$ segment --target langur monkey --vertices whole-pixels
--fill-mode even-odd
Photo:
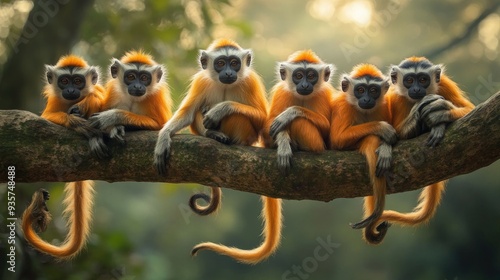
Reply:
[[[462,117],[471,111],[475,107],[467,98],[464,92],[445,74],[443,65],[435,65],[423,57],[411,57],[404,60],[398,65],[392,65],[390,73],[392,84],[387,95],[393,125],[400,139],[409,139],[430,131],[426,144],[432,147],[437,146],[443,140],[446,125]],[[446,180],[425,187],[421,193],[417,207],[412,212],[403,214],[395,211],[384,211],[379,221],[393,222],[402,225],[415,226],[429,221],[433,216],[440,202],[441,196],[445,188]]]
[[[364,198],[364,220],[350,226],[356,229],[363,228],[364,238],[368,243],[375,244],[381,242],[388,228],[387,223],[377,226],[377,221],[384,211],[386,188],[386,180],[384,175],[391,166],[392,154],[392,146],[397,140],[396,130],[389,124],[389,111],[384,97],[389,88],[389,81],[378,68],[370,64],[361,64],[354,67],[351,73],[343,75],[341,79],[341,87],[343,94],[335,97],[332,103],[332,111],[330,135],[330,144],[332,149],[341,150],[357,150],[366,157],[370,177],[373,188],[373,195]]]
[[[286,172],[292,167],[292,150],[309,151],[319,153],[325,150],[330,128],[331,101],[335,91],[329,80],[335,69],[333,65],[324,63],[312,50],[295,51],[287,60],[278,64],[279,82],[273,87],[270,113],[266,122],[266,146],[270,147],[277,146],[277,164],[282,171]]]
[[[248,49],[243,49],[234,41],[227,39],[214,40],[207,50],[200,51],[199,60],[201,70],[194,75],[188,92],[174,115],[160,131],[154,154],[154,162],[159,173],[163,175],[167,173],[167,160],[170,154],[172,138],[176,132],[189,125],[192,133],[214,139],[219,142],[226,144],[253,145],[257,143],[267,115],[267,103],[264,84],[261,79],[251,66],[252,60],[252,51]],[[196,245],[192,251],[192,255],[196,255],[199,250],[209,249],[231,257],[243,263],[254,264],[266,258],[275,251],[280,242],[281,228],[281,200],[263,196],[264,242],[258,247],[251,250],[242,250],[208,242]],[[213,187],[210,204],[204,209],[198,207],[195,203],[196,197],[192,198],[190,206],[196,213],[205,215],[214,212],[220,203],[220,189]]]
[[[124,140],[125,130],[160,130],[163,125],[171,118],[172,114],[171,110],[172,104],[170,92],[167,84],[165,81],[166,71],[164,67],[153,60],[152,56],[140,51],[129,51],[120,60],[113,58],[109,68],[111,77],[105,86],[106,91],[106,95],[103,106],[103,111],[90,117],[89,121],[92,126],[101,130],[109,134],[110,138],[116,139],[122,143]],[[90,141],[90,145],[92,150],[98,157],[103,158],[109,156],[106,148],[104,149],[100,146],[95,145],[96,139]]]
[[[48,100],[41,117],[59,125],[72,129],[88,138],[94,135],[100,135],[100,131],[93,128],[87,123],[86,118],[101,110],[104,96],[104,89],[98,83],[98,68],[87,64],[82,58],[74,55],[68,55],[60,58],[56,65],[52,66],[46,65],[46,84],[43,91],[43,95]],[[66,207],[64,211],[68,218],[68,232],[64,243],[59,246],[53,245],[43,240],[38,236],[33,227],[44,232],[52,217],[47,209],[46,202],[49,198],[49,193],[42,188],[33,195],[31,203],[23,213],[22,222],[22,227],[26,239],[33,247],[42,252],[61,259],[68,259],[73,257],[83,248],[89,235],[92,216],[93,192],[93,181],[80,181],[66,184],[64,203]],[[99,141],[95,142],[96,147],[102,147],[105,143]]]

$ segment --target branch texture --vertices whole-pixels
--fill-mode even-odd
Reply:
[[[127,181],[186,183],[197,183],[287,199],[329,201],[333,199],[366,196],[372,193],[366,162],[362,156],[354,151],[328,151],[322,154],[295,152],[292,171],[286,176],[277,169],[275,150],[261,148],[224,145],[204,137],[182,134],[173,137],[172,152],[168,166],[168,175],[163,178],[157,175],[153,165],[153,152],[158,133],[151,131],[128,132],[125,145],[112,141],[107,142],[113,156],[108,160],[98,160],[89,151],[87,140],[72,131],[49,122],[29,112],[14,110],[0,111],[0,183],[7,181],[7,166],[16,166],[16,182],[102,180],[110,182]],[[437,148],[430,148],[425,145],[426,134],[411,140],[401,141],[393,148],[393,167],[388,178],[388,193],[404,192],[421,188],[429,184],[473,171],[491,164],[500,158],[500,91],[467,115],[449,126],[443,141]]]

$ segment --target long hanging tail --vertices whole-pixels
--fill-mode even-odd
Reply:
[[[196,194],[192,196],[189,201],[189,205],[193,212],[199,215],[204,216],[208,215],[216,211],[220,206],[222,193],[220,188],[216,187],[211,187],[211,196],[201,193]],[[196,203],[198,199],[202,199],[209,204],[206,206],[200,206]]]
[[[66,207],[63,214],[67,217],[69,230],[64,243],[58,246],[49,243],[40,238],[33,228],[33,224],[43,231],[50,219],[50,216],[44,202],[48,199],[48,193],[39,192],[34,194],[31,202],[27,209],[23,212],[22,227],[26,240],[36,249],[42,252],[61,259],[68,259],[73,257],[82,249],[85,244],[90,232],[90,225],[92,218],[92,210],[94,190],[93,181],[79,181],[66,184],[65,189],[65,196],[64,203]]]
[[[368,135],[363,139],[359,148],[359,152],[363,154],[367,161],[373,191],[373,195],[365,198],[364,203],[364,219],[357,223],[351,225],[352,228],[357,229],[361,229],[373,224],[378,221],[384,210],[386,190],[386,181],[385,177],[376,177],[377,157],[376,151],[381,142],[377,135]]]
[[[390,225],[387,221],[383,221],[381,224],[379,219],[378,221],[371,221],[366,228],[363,228],[363,239],[368,243],[374,245],[381,243],[385,236],[387,232]],[[370,215],[373,211],[375,202],[373,196],[369,196],[364,198],[364,212],[365,217]]]
[[[220,254],[226,255],[246,264],[255,264],[268,257],[276,250],[279,245],[281,237],[282,218],[281,209],[281,199],[278,199],[262,196],[263,205],[262,216],[265,225],[263,231],[264,239],[260,246],[254,249],[248,250],[244,250],[237,248],[209,242],[201,243],[195,246],[192,250],[191,254],[194,256],[201,250],[207,249],[212,250]]]
[[[420,224],[428,222],[434,215],[439,204],[443,193],[445,189],[446,181],[442,181],[437,183],[429,185],[423,189],[420,195],[418,204],[412,212],[408,213],[401,213],[396,211],[390,210],[385,210],[380,218],[381,221],[386,221],[398,224],[405,226],[416,226]]]

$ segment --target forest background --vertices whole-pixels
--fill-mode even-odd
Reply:
[[[176,108],[198,68],[197,60],[198,50],[206,48],[214,38],[229,37],[254,50],[254,66],[270,89],[276,80],[276,62],[285,60],[293,51],[311,48],[326,62],[337,66],[333,82],[337,88],[340,74],[363,62],[373,63],[387,73],[388,67],[411,55],[424,55],[436,63],[444,63],[448,74],[456,81],[477,106],[500,89],[500,17],[499,2],[495,0],[383,1],[310,0],[306,1],[228,0],[221,1],[195,0],[58,1],[54,0],[24,1],[0,1],[0,109],[21,109],[39,114],[45,105],[41,93],[45,64],[55,64],[58,57],[69,52],[84,56],[90,64],[101,66],[104,82],[111,56],[119,58],[126,50],[142,48],[168,67],[168,78]],[[208,189],[194,184],[136,183],[114,183],[98,182],[92,233],[87,249],[73,261],[59,263],[30,249],[22,239],[15,277],[0,263],[1,279],[100,279],[439,279],[486,279],[500,275],[500,230],[499,175],[500,161],[490,166],[450,180],[443,200],[434,219],[427,225],[416,228],[392,227],[382,245],[370,246],[361,241],[361,231],[353,230],[348,225],[362,216],[362,198],[336,200],[326,203],[314,201],[285,201],[283,241],[278,251],[266,261],[254,266],[242,265],[227,257],[204,251],[193,259],[189,253],[192,246],[202,241],[212,241],[243,248],[252,248],[260,242],[261,222],[259,218],[261,205],[257,195],[224,189],[223,209],[215,216],[198,217],[190,212],[186,202],[191,194]],[[43,187],[51,191],[49,207],[55,219],[43,238],[53,241],[60,240],[64,234],[64,222],[61,218],[63,183],[18,184],[16,189],[17,205],[22,210],[36,189]],[[410,211],[415,204],[419,191],[389,195],[386,208]],[[0,254],[6,255],[5,228],[0,233]],[[0,205],[5,205],[6,187],[0,188]],[[0,219],[5,221],[6,207],[0,208]],[[470,145],[481,145],[480,139]]]

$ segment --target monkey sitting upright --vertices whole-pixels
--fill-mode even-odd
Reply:
[[[62,56],[55,66],[46,65],[46,83],[43,94],[47,99],[47,103],[41,117],[59,125],[72,129],[88,138],[102,134],[99,130],[92,128],[85,119],[101,110],[104,97],[104,89],[98,83],[98,68],[87,64],[82,58],[74,55]],[[92,219],[93,189],[93,181],[79,181],[69,183],[64,187],[65,196],[64,203],[66,207],[64,211],[68,218],[68,224],[69,230],[64,243],[59,246],[53,245],[41,239],[32,227],[34,226],[41,231],[45,230],[51,218],[45,202],[49,199],[49,193],[42,188],[33,195],[31,203],[23,213],[22,222],[22,227],[26,240],[36,249],[57,258],[66,259],[73,257],[79,252],[85,244],[90,232],[90,224]],[[96,141],[95,145],[99,149],[106,145],[101,141]]]
[[[267,116],[267,102],[265,92],[265,88],[261,79],[251,66],[253,55],[251,50],[241,48],[236,42],[226,39],[220,39],[215,41],[205,50],[200,51],[199,62],[202,69],[194,75],[188,92],[174,115],[160,131],[154,154],[154,161],[159,174],[167,174],[167,160],[170,154],[172,137],[178,131],[189,125],[193,134],[206,136],[224,144],[252,145],[257,142]],[[234,258],[243,263],[256,263],[266,258],[275,251],[280,242],[281,228],[281,200],[262,196],[263,206],[262,215],[265,224],[263,233],[264,241],[260,246],[252,250],[242,250],[208,242],[202,243],[195,246],[192,251],[193,256],[201,249],[209,249]],[[190,202],[190,206],[196,213],[204,215],[214,212],[219,207],[221,194],[220,188],[213,187],[210,203],[206,208],[200,208],[195,202],[196,198],[204,198],[208,200],[206,195],[200,194],[193,196]]]

